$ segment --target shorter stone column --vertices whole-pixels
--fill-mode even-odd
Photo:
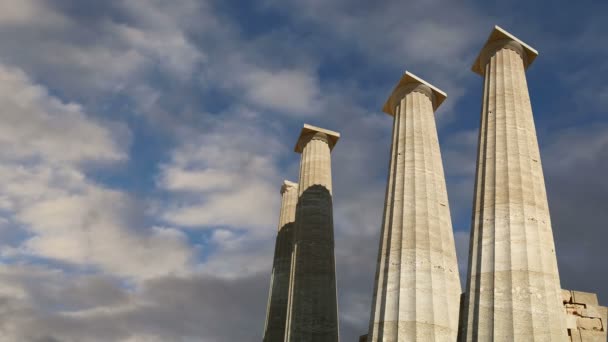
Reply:
[[[298,184],[285,180],[281,188],[282,200],[279,221],[278,232],[275,245],[275,250],[268,302],[265,328],[263,342],[282,342],[284,339],[288,297],[291,261],[293,246],[293,233],[295,222],[296,207],[298,199]]]
[[[295,151],[301,153],[299,198],[296,211],[296,225],[294,235],[294,247],[292,259],[290,293],[285,341],[294,342],[335,342],[339,341],[338,324],[337,295],[335,270],[331,174],[331,165],[330,152],[340,137],[339,133],[308,125],[304,125],[303,129],[296,145]]]

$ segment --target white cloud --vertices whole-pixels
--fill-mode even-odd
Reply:
[[[0,174],[4,180],[0,185],[0,196],[5,214],[4,225],[24,229],[27,234],[23,241],[3,241],[3,254],[14,256],[30,255],[57,260],[79,266],[99,268],[107,273],[136,278],[157,276],[173,272],[185,272],[193,252],[182,233],[174,229],[157,227],[145,228],[142,217],[144,208],[127,194],[120,191],[107,189],[89,180],[81,168],[83,164],[116,162],[127,159],[127,153],[129,130],[123,126],[91,119],[78,104],[65,103],[50,95],[45,88],[32,82],[22,71],[0,65],[0,105],[3,121],[0,127]]]
[[[64,25],[67,20],[64,16],[48,7],[44,0],[3,0],[0,4],[0,27],[8,25],[23,25],[27,26],[34,25],[38,27]]]
[[[232,280],[193,276],[183,277],[168,276],[144,281],[137,289],[130,291],[123,288],[110,278],[96,275],[71,275],[61,271],[39,266],[14,266],[0,265],[0,335],[3,341],[12,342],[56,341],[69,342],[103,342],[110,341],[125,342],[180,341],[184,342],[205,341],[256,341],[261,333],[251,333],[259,330],[263,320],[266,289],[265,277],[256,276]]]
[[[320,88],[316,76],[302,70],[279,70],[275,71],[261,70],[252,70],[250,73],[243,75],[240,81],[245,87],[246,96],[251,102],[260,106],[289,114],[314,113],[320,108]]]
[[[22,0],[8,0],[0,4],[0,39],[4,46],[1,62],[19,67],[47,82],[51,82],[62,92],[73,98],[92,100],[99,96],[99,92],[116,93],[128,92],[139,84],[147,71],[160,71],[175,79],[186,80],[191,78],[199,64],[204,61],[205,55],[190,39],[182,25],[186,20],[186,15],[191,18],[204,9],[184,1],[170,5],[156,1],[127,1],[106,7],[120,16],[101,15],[81,17],[73,13],[104,9],[104,5],[89,7],[78,2],[65,4],[65,8],[45,1]],[[75,11],[61,11],[69,8]],[[15,39],[16,34],[22,38]]]
[[[176,76],[183,79],[191,77],[196,65],[204,60],[204,54],[188,41],[183,32],[178,30],[162,31],[145,30],[123,24],[108,24],[108,30],[123,40],[123,44],[129,47],[134,53],[142,56],[144,62],[153,65],[158,65],[164,67]]]
[[[166,210],[161,214],[169,223],[182,226],[210,228],[229,227],[249,230],[266,235],[269,229],[275,225],[277,220],[275,213],[278,208],[280,199],[280,175],[278,161],[285,148],[274,136],[274,130],[269,126],[265,132],[250,119],[238,117],[230,118],[213,125],[213,129],[176,148],[172,153],[170,162],[164,165],[158,178],[158,185],[172,194],[173,201],[167,204]]]
[[[49,161],[59,162],[102,161],[114,161],[126,159],[126,154],[121,147],[128,139],[128,133],[125,127],[118,125],[106,127],[86,117],[82,107],[73,103],[64,103],[54,97],[50,96],[45,88],[32,82],[21,70],[0,65],[0,97],[2,120],[0,127],[0,158],[16,159],[31,158],[39,158]]]
[[[174,229],[157,227],[139,231],[133,226],[141,223],[129,221],[130,213],[139,210],[124,193],[87,186],[85,193],[77,195],[67,194],[61,197],[38,201],[19,211],[16,216],[16,221],[27,226],[33,237],[24,242],[22,248],[24,253],[62,261],[78,265],[93,265],[99,267],[105,272],[125,277],[153,277],[172,272],[186,272],[189,261],[192,255],[184,234]]]

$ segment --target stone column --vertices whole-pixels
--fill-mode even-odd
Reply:
[[[292,342],[335,342],[339,340],[338,325],[337,294],[335,272],[333,221],[332,206],[331,165],[330,152],[339,138],[339,133],[304,124],[303,129],[296,145],[295,151],[301,154],[299,198],[296,211],[296,224],[294,236],[294,246],[291,271],[290,296],[288,306],[288,314],[285,341]]]
[[[496,25],[473,66],[473,71],[484,76],[483,96],[471,233],[468,277],[465,301],[465,318],[462,334],[465,341],[566,341],[564,313],[561,301],[561,290],[542,167],[525,74],[525,70],[537,55],[536,51]]]
[[[282,342],[284,339],[288,297],[291,261],[293,246],[293,232],[295,223],[296,209],[299,194],[298,189],[298,184],[285,180],[281,188],[282,199],[277,236],[275,246],[275,251],[271,279],[263,341],[266,342]]]
[[[406,71],[384,106],[384,111],[394,117],[391,151],[386,196],[369,330],[367,341],[456,341],[458,324],[459,299],[461,291],[455,247],[443,168],[434,115],[434,111],[446,97],[445,93]]]

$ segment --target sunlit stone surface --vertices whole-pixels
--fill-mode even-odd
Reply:
[[[390,164],[383,221],[369,331],[366,341],[455,341],[457,336],[459,307],[461,288],[443,167],[434,116],[434,111],[446,97],[445,93],[406,71],[386,103],[384,110],[394,117]]]
[[[495,27],[473,66],[473,71],[484,76],[483,96],[470,246],[469,269],[461,335],[463,341],[567,341],[565,319],[553,237],[541,161],[526,80],[525,70],[538,54],[535,50],[500,28]]]

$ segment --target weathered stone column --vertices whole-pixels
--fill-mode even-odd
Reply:
[[[406,71],[385,105],[383,110],[394,117],[392,142],[382,230],[380,240],[375,286],[367,341],[455,341],[458,329],[459,298],[461,291],[455,247],[444,174],[434,115],[434,111],[446,97],[445,93]]]
[[[291,270],[290,297],[288,305],[288,314],[285,341],[292,342],[335,342],[339,340],[338,325],[337,295],[335,271],[332,203],[331,168],[330,152],[339,138],[339,133],[304,124],[304,126],[294,151],[301,153],[299,198],[296,211],[296,224],[294,236],[294,247]]]
[[[483,96],[471,233],[468,277],[465,301],[465,318],[462,334],[465,341],[566,341],[564,313],[555,249],[538,144],[527,85],[525,70],[537,55],[536,51],[496,25],[473,66],[473,71],[484,76]]]
[[[272,273],[271,277],[265,328],[263,342],[280,342],[284,341],[289,285],[291,261],[293,246],[293,232],[295,223],[296,209],[299,194],[298,189],[298,184],[285,180],[281,188],[281,192],[282,198],[277,237],[276,239]]]

